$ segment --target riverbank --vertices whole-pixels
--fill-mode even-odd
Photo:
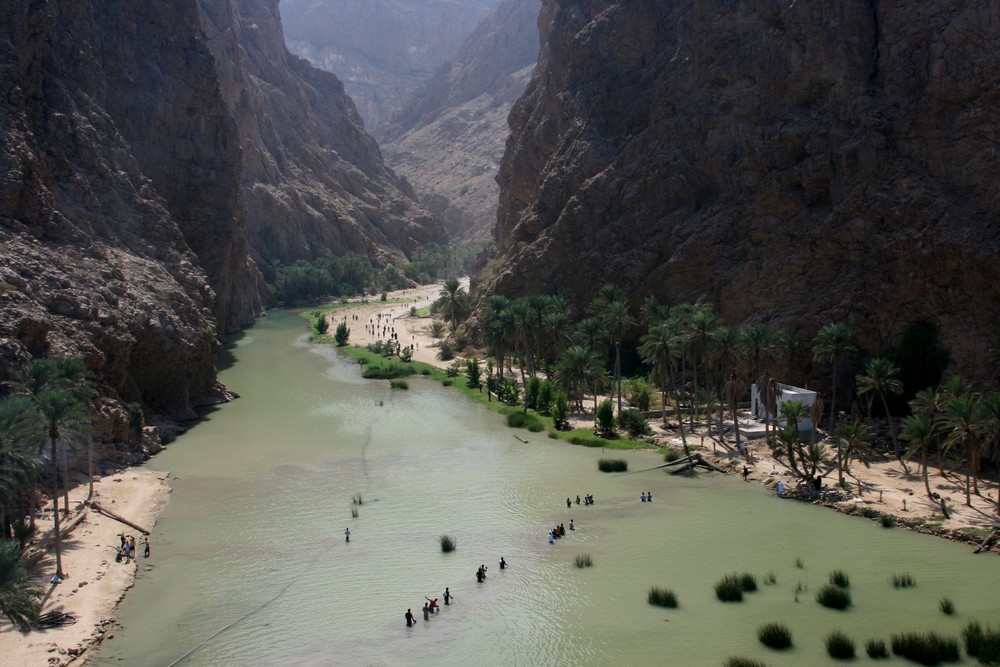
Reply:
[[[960,475],[931,466],[927,472],[930,489],[944,499],[949,515],[945,519],[939,501],[928,499],[917,462],[907,462],[907,473],[897,460],[872,460],[868,467],[856,461],[845,478],[852,492],[851,499],[840,502],[817,502],[843,513],[866,516],[874,520],[886,515],[893,517],[895,525],[938,536],[978,544],[1000,523],[1000,515],[996,515],[997,481],[980,480],[980,495],[973,494],[970,507],[965,505],[964,480]],[[437,360],[438,342],[431,334],[431,317],[411,316],[410,307],[425,308],[439,296],[441,284],[388,293],[386,302],[352,302],[341,304],[328,315],[331,333],[339,322],[347,322],[351,329],[350,344],[363,347],[378,340],[387,340],[394,327],[401,345],[415,347],[413,359],[444,370],[454,362]],[[774,458],[762,439],[747,440],[755,462],[751,467],[751,480],[764,484],[773,492],[779,482],[792,489],[799,481],[786,464]],[[744,461],[731,442],[721,445],[703,427],[688,433],[689,446],[735,474],[741,474]],[[654,436],[648,440],[651,447],[683,448],[677,431],[663,429],[659,418],[648,419]],[[575,429],[590,430],[593,426],[593,414],[573,414],[570,424]],[[826,473],[822,480],[825,488],[833,488],[838,481],[835,470]],[[389,324],[385,334],[377,327],[366,332],[364,324],[370,320]],[[993,550],[1000,553],[1000,544],[993,544]]]
[[[139,568],[150,569],[156,561],[155,532],[151,537],[151,558],[143,559],[141,543],[137,551],[140,558],[130,563],[115,563],[115,550],[120,543],[120,534],[135,536],[140,543],[143,537],[138,531],[92,509],[83,506],[89,487],[84,483],[69,492],[71,513],[65,521],[60,517],[60,527],[67,526],[80,516],[80,520],[62,542],[62,567],[66,577],[61,584],[48,583],[55,570],[55,557],[50,548],[34,568],[46,592],[41,613],[58,612],[71,614],[77,619],[73,625],[21,634],[5,623],[0,634],[0,655],[4,656],[4,664],[19,665],[26,667],[86,664],[93,648],[114,631],[115,611],[123,596],[133,585]],[[94,483],[95,501],[112,512],[148,530],[152,530],[170,492],[165,473],[139,469],[131,469],[104,477]],[[39,531],[29,548],[29,553],[52,539],[52,514],[50,503],[38,521]]]

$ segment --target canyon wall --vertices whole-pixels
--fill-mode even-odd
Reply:
[[[510,115],[511,135],[499,174],[500,206],[494,237],[498,252],[473,283],[477,293],[519,294],[556,290],[580,306],[604,283],[619,283],[637,302],[650,293],[673,303],[707,296],[729,322],[764,321],[796,330],[807,340],[825,323],[843,321],[854,327],[867,351],[882,352],[913,321],[935,322],[961,370],[988,378],[985,356],[1000,315],[1000,152],[996,151],[1000,113],[1000,50],[1000,8],[986,3],[940,0],[917,3],[850,1],[835,5],[764,0],[664,3],[653,0],[544,0],[540,24],[543,46],[533,79]]]

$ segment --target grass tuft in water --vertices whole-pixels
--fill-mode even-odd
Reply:
[[[955,612],[955,607],[953,602],[949,597],[944,597],[939,600],[939,607],[940,611],[946,615],[953,615]]]
[[[891,578],[891,582],[895,588],[905,588],[912,587],[916,585],[915,581],[909,573],[894,573]]]
[[[841,610],[845,609],[851,605],[851,597],[849,592],[845,589],[831,584],[828,584],[822,587],[817,594],[816,599],[824,607]]]
[[[799,569],[804,569],[804,564],[801,558],[799,557],[798,556],[795,560],[795,567]]]
[[[869,657],[876,660],[889,658],[889,654],[887,646],[884,640],[878,639],[871,639],[865,642],[866,653]]]
[[[830,573],[829,579],[831,584],[845,589],[850,587],[850,583],[848,575],[843,570],[835,570]]]
[[[456,541],[449,535],[445,534],[440,537],[440,543],[442,552],[447,553],[453,552],[456,549],[457,545]]]
[[[854,641],[840,631],[833,631],[826,639],[825,643],[827,652],[831,658],[844,660],[853,659],[856,654],[856,650]]]
[[[352,495],[352,503],[353,505],[357,505],[359,506],[363,504],[363,500],[362,496],[359,492],[358,494]]]
[[[356,506],[352,506],[351,509],[351,514],[352,518],[357,518],[358,516],[358,510]]]
[[[723,664],[723,667],[768,667],[767,664],[762,661],[745,657],[737,656],[728,658]]]
[[[742,602],[744,590],[738,575],[734,574],[729,574],[724,577],[715,584],[715,590],[717,598],[721,601],[726,602]]]
[[[772,585],[776,584],[776,576],[773,571],[769,571],[764,577],[764,585]]]
[[[677,608],[678,604],[676,595],[673,590],[654,586],[649,589],[647,596],[648,603],[652,605],[668,608]]]
[[[969,656],[978,659],[980,663],[990,665],[1000,664],[1000,627],[994,628],[988,626],[984,629],[978,622],[972,621],[963,629],[962,634],[966,650]]]
[[[627,461],[623,459],[609,459],[603,458],[598,460],[598,469],[603,472],[622,472],[627,471],[628,467]]]
[[[408,390],[409,388],[408,382],[406,380],[394,379],[390,381],[391,389],[396,390]]]
[[[592,556],[589,554],[580,554],[575,557],[575,564],[577,568],[591,567],[593,565]]]
[[[926,633],[905,633],[892,635],[890,639],[893,654],[923,665],[934,665],[944,662],[957,662],[960,657],[957,639],[942,637],[932,632]]]
[[[780,650],[786,649],[792,646],[792,641],[791,634],[787,627],[779,623],[768,623],[758,627],[758,638],[762,643],[770,648]]]
[[[756,577],[752,573],[745,572],[738,575],[739,577],[740,584],[744,592],[755,592],[758,588]]]

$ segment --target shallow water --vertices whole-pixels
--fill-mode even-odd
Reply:
[[[775,666],[839,664],[826,657],[822,639],[834,628],[854,637],[863,656],[863,641],[901,631],[934,629],[955,636],[970,618],[1000,624],[1000,560],[954,544],[768,496],[758,485],[713,474],[675,478],[653,468],[663,460],[647,452],[613,453],[629,461],[630,474],[601,474],[595,460],[609,454],[505,428],[502,418],[425,379],[412,379],[409,391],[391,392],[386,382],[361,380],[357,367],[328,348],[307,345],[305,321],[279,312],[260,322],[234,345],[235,362],[221,373],[223,381],[242,398],[219,408],[147,465],[172,472],[173,494],[152,535],[153,555],[120,609],[123,627],[102,648],[97,664],[192,665],[719,665],[731,654],[760,658]],[[850,574],[854,607],[845,613],[824,609],[813,598],[834,568]],[[736,570],[755,572],[762,587],[739,605],[715,600],[713,582]],[[787,623],[796,648],[777,654],[757,643],[755,629],[768,620]],[[681,608],[667,611],[647,605],[645,595],[652,584],[676,590]],[[447,585],[456,599],[426,623],[419,614],[425,596],[438,597]],[[573,519],[578,529],[551,547],[545,540],[547,528]],[[888,582],[892,572],[912,573],[918,586],[897,591]],[[593,492],[596,505],[566,509],[565,498]],[[943,595],[954,600],[958,614],[948,618],[937,610]],[[449,555],[440,551],[439,536],[453,535],[459,548]],[[477,584],[474,571],[483,562],[490,568],[486,583]],[[575,568],[577,554],[591,554],[593,568]],[[362,495],[358,518],[351,518],[351,496]],[[402,616],[411,607],[419,621],[406,629]],[[656,502],[639,503],[641,490],[652,490]],[[774,572],[777,584],[762,585],[766,573]],[[501,555],[511,564],[505,572],[496,567]]]

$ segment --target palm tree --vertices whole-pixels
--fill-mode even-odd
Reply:
[[[805,417],[809,411],[809,407],[801,401],[786,401],[781,406],[781,414],[785,418],[786,424],[785,428],[790,431],[792,437],[792,441],[789,448],[789,461],[792,469],[798,472],[795,462],[795,456],[798,455],[801,459],[799,431],[799,421]]]
[[[897,395],[902,393],[904,387],[898,377],[900,369],[886,357],[878,357],[869,361],[865,373],[856,376],[859,395],[872,394],[880,398],[888,420],[891,439],[893,444],[895,456],[903,465],[904,473],[909,473],[900,455],[895,426],[887,400],[887,394]]]
[[[601,376],[601,365],[596,355],[589,349],[582,346],[574,345],[565,349],[556,368],[555,377],[556,382],[571,396],[575,399],[578,411],[583,412],[583,396],[587,388],[598,383]],[[596,391],[595,393],[595,415],[596,413]]]
[[[468,295],[461,286],[457,277],[446,280],[439,294],[439,298],[436,302],[437,309],[441,313],[443,318],[449,324],[452,334],[456,331],[458,324],[466,319],[471,311]]]
[[[652,366],[653,373],[657,378],[661,389],[662,411],[662,422],[667,423],[666,415],[667,395],[670,388],[672,366],[678,354],[676,343],[676,331],[667,322],[650,325],[648,333],[641,338],[639,352],[643,362]]]
[[[906,455],[910,457],[919,451],[923,475],[923,479],[928,497],[933,500],[933,494],[930,488],[927,464],[929,451],[936,443],[937,438],[932,422],[924,415],[916,413],[902,418],[902,430],[900,437],[912,444]]]
[[[978,464],[978,439],[983,428],[982,412],[980,401],[972,396],[966,395],[954,397],[948,400],[943,411],[937,419],[944,432],[943,450],[947,452],[957,450],[966,456],[966,476],[965,485],[966,505],[971,507],[971,495],[970,478],[973,478],[973,486],[977,486],[974,479]],[[974,490],[978,495],[978,487]]]
[[[630,315],[625,301],[616,301],[607,302],[601,313],[600,317],[615,349],[615,360],[614,377],[616,386],[618,412],[620,416],[622,409],[621,374],[621,360],[620,349],[622,338],[636,322]]]
[[[838,454],[837,460],[838,468],[838,482],[843,488],[844,484],[843,471],[849,468],[851,460],[856,456],[868,467],[867,456],[869,433],[867,429],[860,421],[842,423],[839,425],[835,439],[837,444]]]
[[[22,559],[19,545],[11,540],[0,540],[0,610],[11,622],[14,626],[25,632],[29,631],[33,622],[37,619],[41,604],[42,589],[34,583],[26,565]]]
[[[0,401],[0,526],[5,525],[6,516],[11,508],[24,496],[24,492],[32,485],[37,474],[40,462],[37,453],[37,443],[43,441],[33,404],[27,397],[16,395]]]
[[[693,395],[698,397],[698,365],[699,361],[703,364],[704,378],[707,386],[709,374],[709,357],[714,331],[719,322],[718,318],[713,312],[710,304],[699,303],[695,305],[695,309],[688,320],[687,324],[691,345],[693,376]]]
[[[1000,394],[995,393],[987,395],[982,401],[983,419],[983,455],[992,457],[995,461],[1000,453]],[[1000,487],[998,487],[997,500],[997,513],[1000,514]]]
[[[850,342],[853,336],[853,331],[849,326],[843,323],[832,323],[822,327],[814,340],[813,352],[815,360],[819,362],[829,362],[831,366],[832,383],[830,420],[829,427],[832,432],[836,409],[838,364],[843,357],[851,357],[857,353],[857,348]]]

